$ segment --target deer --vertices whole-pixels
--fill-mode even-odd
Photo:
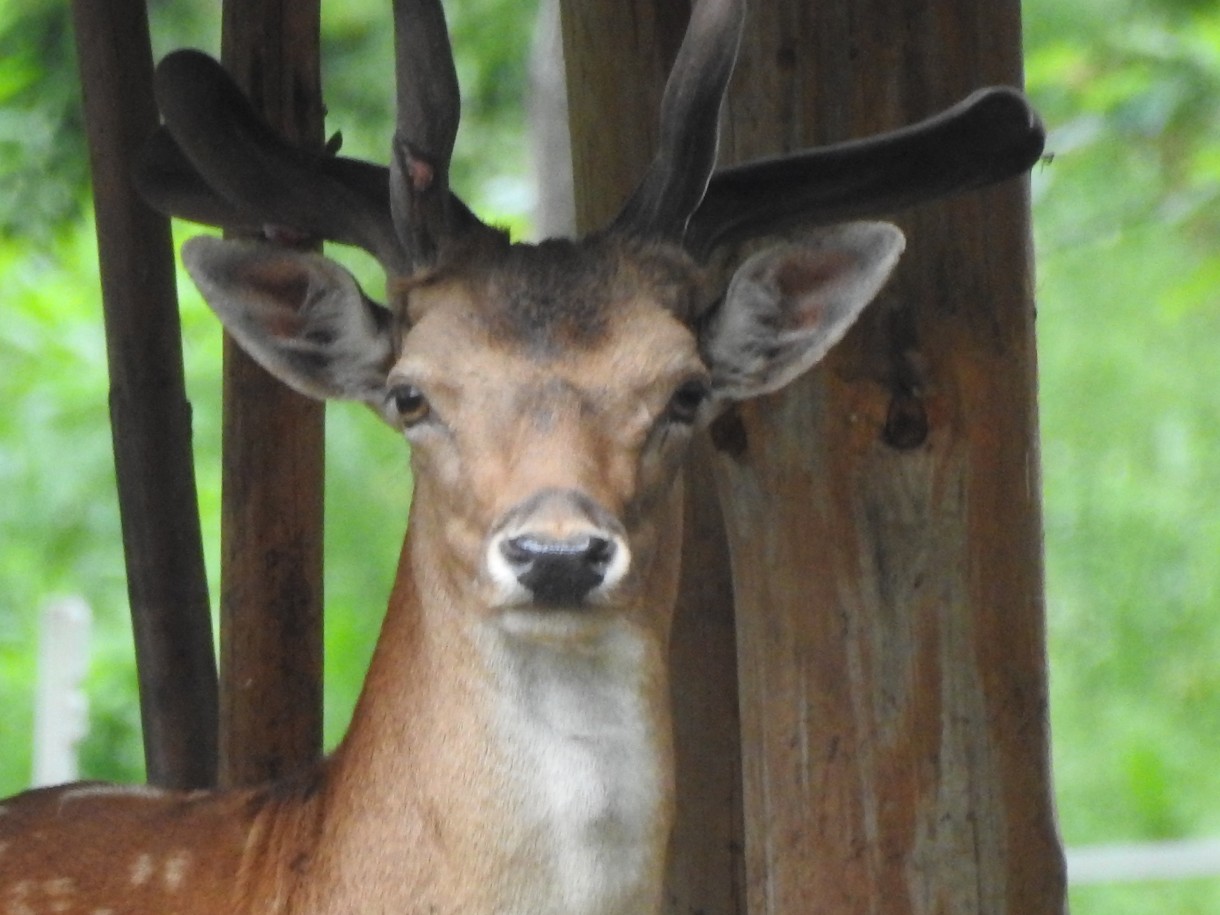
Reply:
[[[262,787],[185,791],[84,783],[34,790],[0,802],[0,902],[9,913],[310,913],[629,915],[660,912],[675,790],[667,657],[682,538],[683,460],[693,438],[731,404],[777,392],[818,364],[886,283],[905,245],[895,225],[854,217],[993,182],[1027,169],[1041,152],[1041,124],[1015,89],[986,89],[928,121],[879,136],[715,172],[719,112],[744,24],[742,0],[698,0],[662,99],[660,148],[616,219],[584,237],[523,244],[479,220],[449,187],[448,170],[458,124],[458,89],[440,0],[394,0],[398,117],[389,167],[298,150],[273,135],[216,61],[192,49],[167,55],[155,76],[163,121],[136,176],[152,206],[201,223],[245,231],[244,238],[194,237],[181,250],[186,269],[231,336],[270,373],[307,396],[364,403],[408,442],[415,489],[398,570],[366,680],[347,733],[330,757]],[[308,237],[360,246],[387,271],[386,304],[375,303],[339,263],[290,243]]]

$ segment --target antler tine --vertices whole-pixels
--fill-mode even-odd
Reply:
[[[782,231],[796,224],[809,225],[885,215],[922,202],[994,183],[1027,171],[1041,156],[1046,135],[1039,117],[1019,91],[1008,87],[989,87],[976,92],[949,109],[922,122],[870,138],[826,146],[793,155],[749,163],[716,173],[692,221],[685,241],[695,255],[706,257],[715,248]]]
[[[369,243],[344,231],[343,223],[331,220],[324,225],[309,225],[291,221],[292,216],[273,200],[264,209],[240,199],[229,199],[206,181],[165,127],[159,127],[146,141],[134,170],[135,183],[144,200],[158,212],[197,223],[245,233],[256,233],[272,228],[372,250]],[[313,195],[313,185],[319,182],[336,184],[361,201],[361,206],[380,227],[386,248],[396,248],[388,201],[389,172],[386,167],[358,159],[326,156],[315,161],[316,168],[303,178],[301,189],[304,196]],[[451,195],[449,206],[456,229],[480,223],[462,201]],[[396,255],[371,252],[383,260]]]
[[[264,123],[220,64],[202,52],[184,49],[166,56],[156,70],[155,86],[158,102],[177,153],[163,141],[154,141],[144,165],[152,168],[140,182],[151,190],[150,203],[182,204],[186,209],[179,214],[209,222],[235,217],[241,225],[254,220],[364,248],[391,270],[400,266],[401,255],[385,201],[385,185],[377,169],[359,161],[303,152],[283,141]],[[188,208],[205,206],[203,210],[195,213]]]
[[[645,235],[682,239],[689,219],[703,197],[715,165],[718,143],[720,109],[735,62],[745,18],[745,0],[699,0],[694,8],[662,99],[659,149],[644,178],[611,227]]]
[[[460,93],[441,0],[394,0],[397,94],[397,124],[390,170],[390,202],[394,224],[407,261],[416,268],[433,261],[439,243],[452,229],[449,207],[448,172],[460,116]]]

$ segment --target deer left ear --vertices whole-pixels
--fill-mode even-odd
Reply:
[[[275,377],[305,395],[319,399],[350,399],[366,402],[381,414],[384,407],[384,380],[392,362],[391,313],[365,297],[354,278],[340,265],[322,256],[256,242],[223,240],[206,236],[191,239],[183,246],[182,259],[202,295],[240,346]]]
[[[713,396],[720,401],[749,399],[781,388],[812,367],[845,334],[862,310],[879,293],[905,246],[903,233],[888,223],[850,223],[825,230],[800,241],[769,248],[749,258],[732,277],[724,301],[710,317],[700,335],[700,347],[711,371]]]

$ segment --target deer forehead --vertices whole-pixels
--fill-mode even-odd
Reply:
[[[407,316],[413,323],[438,304],[457,298],[476,311],[499,339],[526,345],[543,355],[595,343],[619,322],[623,303],[634,299],[647,300],[687,321],[691,320],[704,286],[702,272],[680,247],[663,242],[648,242],[612,235],[577,240],[551,239],[538,244],[509,244],[504,237],[481,238],[468,245],[458,245],[450,258],[428,276],[408,282]]]
[[[419,315],[403,338],[391,377],[428,387],[430,396],[483,411],[495,408],[521,418],[567,412],[604,420],[608,414],[647,412],[663,405],[676,385],[705,371],[693,332],[667,306],[645,292],[623,297],[608,297],[594,309],[583,303],[576,308],[585,312],[583,321],[573,320],[571,310],[547,323],[532,314],[518,315],[521,306],[532,312],[538,304],[519,294],[503,297],[493,283],[475,287],[464,281],[451,281],[412,293],[409,313]]]

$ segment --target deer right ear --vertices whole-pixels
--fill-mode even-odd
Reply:
[[[748,399],[779,389],[813,366],[842,338],[864,308],[882,288],[906,244],[902,232],[888,223],[851,223],[824,230],[792,243],[782,243],[752,256],[734,274],[722,303],[709,317],[700,334],[700,348],[711,371],[713,396],[721,402]]]
[[[218,239],[204,236],[189,240],[181,251],[184,264],[205,299],[240,346],[272,375],[305,395],[319,399],[348,399],[366,402],[380,414],[384,407],[384,383],[393,359],[390,312],[366,298],[353,277],[343,268],[323,256],[255,242]]]

